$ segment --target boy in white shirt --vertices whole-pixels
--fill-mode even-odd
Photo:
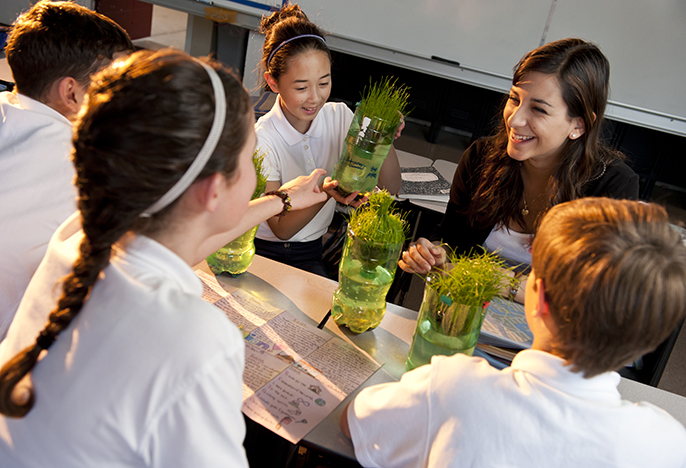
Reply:
[[[0,263],[0,341],[4,337],[29,282],[46,251],[49,239],[58,226],[76,210],[76,190],[73,184],[75,173],[71,159],[72,122],[79,111],[92,74],[107,64],[119,53],[133,50],[133,45],[124,30],[110,19],[72,2],[53,2],[43,1],[36,4],[15,21],[8,36],[6,55],[16,86],[15,92],[0,93]]]
[[[342,414],[341,429],[352,438],[356,455],[362,466],[407,467],[505,467],[584,467],[683,467],[686,463],[686,429],[666,412],[647,403],[635,404],[622,400],[617,388],[621,377],[614,371],[658,346],[686,315],[686,250],[678,233],[669,226],[666,212],[657,205],[589,197],[554,206],[544,217],[533,244],[532,269],[525,300],[526,317],[534,336],[532,349],[519,352],[508,369],[495,370],[483,359],[462,355],[434,357],[431,363],[404,375],[400,381],[363,390]]]

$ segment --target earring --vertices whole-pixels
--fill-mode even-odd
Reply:
[[[571,136],[574,140],[577,136],[577,135],[576,133],[572,133]]]

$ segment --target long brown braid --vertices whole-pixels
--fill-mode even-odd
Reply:
[[[25,404],[14,403],[11,398],[13,389],[34,367],[42,350],[48,349],[79,313],[102,272],[110,261],[113,245],[129,231],[145,234],[165,229],[171,221],[176,202],[149,218],[140,218],[140,214],[173,186],[191,164],[209,132],[214,116],[214,94],[207,72],[193,59],[184,53],[169,50],[160,52],[140,51],[96,75],[88,95],[88,101],[76,125],[73,156],[77,174],[76,184],[79,190],[79,208],[84,236],[73,270],[63,281],[63,294],[36,342],[19,353],[0,370],[0,414],[21,418],[32,408],[34,401],[33,390]],[[247,140],[248,130],[252,122],[249,97],[239,81],[230,73],[216,64],[211,63],[223,81],[227,103],[226,120],[220,143],[196,181],[218,172],[230,179],[237,166],[237,157]]]

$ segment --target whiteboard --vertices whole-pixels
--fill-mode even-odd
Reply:
[[[686,0],[558,0],[555,12],[549,28],[548,41],[574,36],[595,42],[609,59],[611,67],[611,102],[621,107],[634,108],[648,112],[686,120]]]
[[[298,0],[297,2],[312,21],[333,35],[428,59],[436,57],[459,63],[461,67],[492,73],[510,78],[512,74],[512,68],[525,53],[539,45],[551,6],[551,0],[326,0]]]
[[[574,36],[593,41],[599,45],[611,62],[611,92],[607,115],[613,119],[686,136],[686,0],[347,0],[298,0],[299,4],[311,19],[332,35],[331,45],[351,53],[483,87],[504,91],[508,89],[513,67],[524,54],[545,42]],[[447,67],[431,57],[437,57],[458,63],[460,67]]]

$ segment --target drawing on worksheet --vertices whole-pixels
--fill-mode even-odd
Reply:
[[[245,366],[243,378],[243,414],[293,443],[298,443],[309,431],[330,414],[343,399],[366,381],[380,366],[365,352],[326,331],[299,320],[287,311],[279,309],[244,291],[238,290],[230,294],[225,291],[214,276],[199,270],[195,271],[203,283],[203,298],[217,306],[242,330],[245,341]]]
[[[523,305],[500,297],[495,297],[490,303],[482,327],[479,342],[490,345],[518,349],[526,349],[532,346],[533,336],[526,321],[525,313]]]

